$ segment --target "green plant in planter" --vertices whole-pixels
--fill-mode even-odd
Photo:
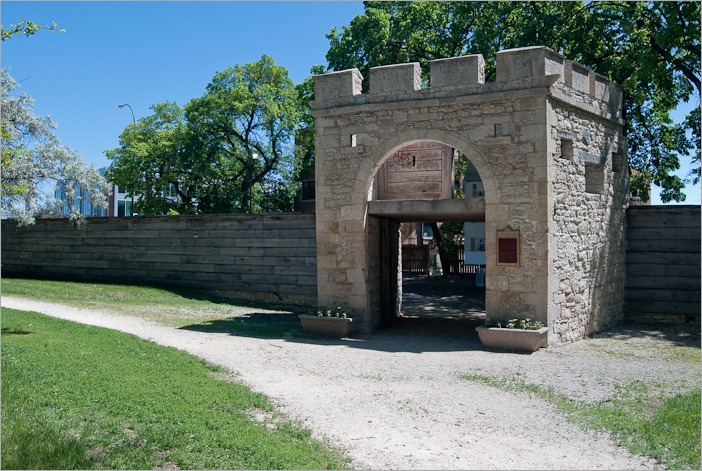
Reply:
[[[325,309],[324,308],[320,308],[315,311],[310,315],[315,315],[321,317],[327,317],[348,318],[347,314],[341,307],[337,307],[333,308],[330,307]]]
[[[516,319],[503,320],[501,321],[495,321],[485,326],[490,327],[505,328],[510,329],[533,330],[537,330],[545,326],[542,322],[533,320],[529,318],[521,319],[514,318]]]

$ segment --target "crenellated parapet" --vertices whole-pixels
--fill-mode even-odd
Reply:
[[[373,67],[364,76],[355,68],[316,77],[315,99],[311,104],[315,121],[315,195],[318,305],[344,306],[362,333],[393,323],[401,308],[401,221],[479,221],[484,224],[474,239],[482,239],[485,250],[485,313],[487,321],[526,316],[550,327],[549,344],[569,342],[619,322],[624,304],[625,204],[629,190],[621,88],[612,82],[546,47],[529,47],[498,52],[495,79],[486,81],[484,56],[478,54],[430,61],[423,72],[419,62]],[[457,155],[466,155],[479,175],[472,198],[454,198],[454,182],[460,178],[455,165]]]
[[[623,101],[621,87],[547,47],[535,46],[501,51],[496,56],[496,82],[485,82],[484,60],[481,54],[435,60],[429,63],[429,87],[423,89],[421,79],[422,71],[419,63],[396,64],[371,68],[369,74],[369,93],[362,93],[362,82],[364,78],[356,68],[315,77],[315,99],[311,104],[315,111],[346,106],[410,100],[452,99],[464,96],[476,96],[490,94],[503,94],[511,91],[546,87],[550,89],[554,96],[591,112],[616,120],[622,120]]]

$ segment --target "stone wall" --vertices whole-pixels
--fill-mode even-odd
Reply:
[[[314,215],[279,214],[267,215],[213,215],[118,218],[89,218],[86,225],[77,227],[65,219],[38,220],[35,225],[24,228],[17,227],[14,221],[2,220],[2,275],[55,279],[165,285],[203,290],[227,298],[268,303],[314,306],[316,302],[316,248]]]
[[[625,155],[625,141],[617,124],[607,120],[594,120],[587,112],[552,99],[549,111],[553,116],[551,132],[552,152],[549,182],[549,207],[553,208],[549,234],[549,252],[551,271],[549,278],[550,325],[553,333],[565,341],[573,341],[621,322],[624,300],[620,293],[624,282],[625,233],[625,213],[628,191],[628,173],[621,155]]]
[[[419,63],[371,67],[369,93],[362,93],[361,83],[364,78],[356,68],[315,77],[316,170],[318,274],[318,301],[349,306],[365,331],[379,327],[383,314],[375,285],[384,267],[374,258],[378,227],[371,217],[378,216],[373,185],[378,170],[398,149],[423,141],[440,142],[466,155],[478,170],[485,189],[486,257],[486,309],[488,319],[524,316],[552,325],[550,343],[569,342],[618,319],[613,309],[623,303],[623,276],[609,267],[620,256],[622,232],[616,225],[623,220],[622,185],[613,185],[614,178],[605,171],[614,159],[625,169],[621,91],[617,85],[546,48],[535,47],[497,52],[497,81],[484,82],[484,59],[479,55],[437,60],[430,63],[430,88],[421,89]],[[474,220],[469,200],[434,200],[444,217],[454,220]],[[580,281],[563,297],[560,283],[566,278]],[[572,164],[559,161],[563,140],[567,151]],[[576,261],[557,265],[570,250],[576,254]],[[411,221],[411,215],[392,215],[397,219]],[[410,202],[396,208],[421,206]]]
[[[35,226],[18,229],[13,221],[2,220],[2,275],[55,279],[168,285],[202,290],[234,299],[279,304],[316,305],[316,252],[314,215],[230,215],[103,219],[90,219],[85,227],[76,227],[66,220],[38,220]],[[610,208],[603,196],[584,193],[582,187],[557,191],[564,195],[554,200],[554,235],[549,241],[553,245],[551,311],[550,326],[566,341],[603,328],[621,319],[624,313],[632,320],[682,322],[700,319],[700,206],[631,207],[626,211],[627,225],[621,219],[621,213]],[[400,244],[397,227],[380,218],[368,217],[368,233],[378,236],[368,238],[369,293],[367,309],[392,309],[383,304],[383,290],[389,290],[388,298],[398,300],[402,295],[391,286],[400,286],[402,278],[393,280],[393,271],[383,271],[383,257],[388,257],[387,245]],[[567,160],[556,160],[554,171],[584,175],[583,164]],[[626,303],[612,292],[620,286],[626,270]],[[613,171],[607,180],[612,187],[626,183],[622,176]],[[620,239],[626,226],[626,269],[622,258],[624,241]],[[394,311],[386,313],[383,325],[389,325]],[[554,186],[567,183],[562,175],[554,180]]]

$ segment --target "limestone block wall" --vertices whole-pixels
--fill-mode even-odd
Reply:
[[[86,281],[155,284],[203,290],[223,297],[268,303],[316,306],[316,248],[314,215],[285,214],[267,215],[205,215],[122,218],[89,218],[86,226],[76,227],[66,219],[37,220],[35,225],[24,228],[17,227],[14,221],[2,220],[2,275]]]
[[[555,146],[552,156],[549,199],[553,212],[550,228],[549,322],[553,333],[563,341],[573,341],[622,321],[624,300],[621,291],[625,278],[626,216],[628,188],[628,169],[625,163],[626,144],[621,133],[621,126],[608,120],[595,120],[586,112],[553,99],[550,110],[553,115],[551,131]]]
[[[348,306],[366,332],[379,326],[382,290],[376,286],[384,268],[376,250],[379,224],[368,213],[368,202],[374,195],[373,180],[381,165],[398,149],[422,141],[434,141],[451,147],[468,156],[480,174],[485,190],[486,255],[486,308],[488,318],[528,316],[553,326],[551,343],[570,341],[617,319],[612,310],[622,302],[618,295],[621,276],[608,266],[618,256],[623,210],[619,193],[626,189],[608,169],[613,160],[626,169],[622,130],[621,89],[544,46],[498,52],[496,81],[485,83],[482,55],[437,60],[430,63],[430,88],[420,89],[420,64],[413,63],[371,68],[369,93],[361,93],[362,75],[355,69],[317,76],[313,107],[316,127],[317,275],[319,302]],[[508,263],[510,247],[519,254],[517,263]],[[584,281],[560,288],[565,278]],[[576,261],[560,262],[573,251]],[[501,235],[508,234],[514,239],[505,244]],[[575,154],[568,160],[560,156],[562,146],[566,155]]]

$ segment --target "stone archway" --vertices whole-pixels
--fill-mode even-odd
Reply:
[[[484,312],[484,286],[472,289],[470,283],[475,284],[475,279],[467,276],[455,277],[463,264],[454,260],[456,253],[447,252],[436,245],[439,227],[452,223],[476,223],[482,226],[484,240],[485,200],[482,194],[476,197],[472,195],[455,199],[458,190],[456,165],[469,156],[452,146],[434,139],[418,139],[393,145],[374,169],[369,186],[364,193],[368,195],[368,226],[367,239],[368,247],[379,255],[370,257],[371,270],[375,270],[374,260],[381,274],[380,316],[379,327],[393,326],[403,317],[464,317],[456,308],[459,299],[465,303],[464,308],[472,313],[471,318],[475,319],[475,312]],[[433,227],[429,241],[420,233],[427,227]],[[404,264],[414,258],[414,270],[407,270]],[[450,136],[438,133],[447,141],[451,140]],[[405,290],[406,281],[410,287],[410,295]],[[395,141],[401,141],[404,136],[396,136]],[[408,299],[411,307],[405,310]],[[416,304],[420,298],[424,305]],[[432,276],[440,273],[446,276]],[[478,265],[485,266],[484,260]]]
[[[370,92],[361,93],[362,74],[356,69],[316,76],[313,106],[316,131],[316,159],[318,303],[345,306],[359,322],[362,331],[368,332],[380,326],[382,305],[381,298],[383,272],[379,269],[377,243],[382,216],[393,209],[372,202],[373,178],[385,159],[405,144],[425,140],[439,141],[470,155],[485,184],[486,266],[489,281],[486,290],[486,309],[488,318],[525,316],[552,326],[550,342],[557,343],[578,338],[619,318],[624,297],[603,285],[602,281],[618,287],[624,281],[617,267],[623,259],[623,206],[626,185],[621,167],[625,150],[620,90],[616,86],[545,47],[501,51],[497,57],[497,82],[484,83],[483,58],[479,55],[431,61],[431,88],[420,89],[420,66],[416,63],[377,67],[370,70]],[[470,213],[475,210],[459,200],[428,201],[409,199],[399,203],[420,212]],[[613,257],[605,263],[586,261],[591,244]],[[580,207],[588,222],[583,226],[572,209]],[[575,260],[561,260],[575,252]]]

